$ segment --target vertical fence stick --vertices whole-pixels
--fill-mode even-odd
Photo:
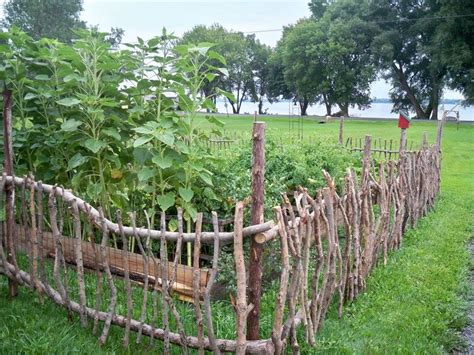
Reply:
[[[160,239],[160,249],[161,281],[162,289],[161,293],[162,299],[162,321],[164,333],[164,353],[168,355],[170,346],[169,339],[169,304],[167,303],[168,287],[168,266],[167,243],[165,238],[166,226],[166,217],[165,212],[161,212],[160,219],[161,238]]]
[[[78,281],[79,289],[80,309],[80,318],[81,324],[84,328],[87,324],[86,303],[86,296],[84,278],[84,272],[82,252],[82,239],[81,230],[80,213],[78,208],[76,198],[72,202],[72,207],[74,223],[75,244],[74,247],[76,266],[77,277]]]
[[[438,149],[438,151],[441,151],[441,147],[443,130],[444,123],[446,119],[447,112],[446,110],[443,114],[442,119],[438,121],[437,131],[436,146]]]
[[[263,222],[264,202],[264,185],[265,163],[265,122],[255,122],[253,128],[253,149],[252,153],[253,157],[252,172],[252,197],[251,220],[251,224],[258,224]],[[255,236],[252,236],[250,253],[249,272],[249,302],[255,306],[248,316],[247,323],[247,338],[250,340],[256,340],[260,338],[260,309],[261,295],[262,273],[262,264],[263,244],[259,243],[255,240]]]
[[[205,289],[204,300],[204,308],[206,320],[207,330],[210,345],[215,355],[216,354],[220,354],[220,350],[217,346],[215,336],[212,318],[210,298],[211,296],[211,291],[217,275],[218,269],[218,264],[220,248],[219,241],[219,230],[217,213],[213,211],[212,214],[212,218],[214,233],[214,247],[212,264],[212,268],[209,277],[208,282]]]
[[[280,286],[276,302],[273,326],[271,338],[274,346],[275,352],[278,355],[283,353],[284,347],[281,337],[282,331],[282,323],[284,314],[284,310],[287,296],[289,273],[289,258],[286,228],[284,222],[281,207],[274,207],[274,211],[277,218],[279,230],[281,246],[282,269],[280,279]]]
[[[198,213],[196,223],[196,236],[194,241],[193,272],[193,292],[194,304],[197,327],[197,333],[199,348],[199,354],[204,354],[204,344],[203,323],[202,314],[200,304],[200,264],[199,266],[201,243],[201,239],[202,221],[203,217],[202,213]]]
[[[148,298],[149,272],[149,260],[147,251],[144,248],[141,240],[138,234],[136,227],[136,216],[135,212],[129,214],[134,236],[134,240],[136,240],[140,253],[144,260],[144,278],[143,295],[143,299],[140,316],[140,322],[136,342],[138,344],[140,343],[143,330],[144,323],[148,304],[147,302]],[[148,239],[146,242],[146,246],[148,249]]]
[[[101,222],[102,229],[103,233],[102,241],[100,247],[105,271],[107,280],[109,286],[110,296],[107,315],[104,325],[103,330],[98,342],[102,345],[106,342],[109,332],[110,327],[115,310],[116,305],[117,301],[117,290],[114,283],[112,274],[109,265],[107,258],[107,247],[109,240],[109,233],[102,208],[100,208],[99,211]]]
[[[30,215],[31,219],[30,221],[31,225],[30,232],[30,237],[32,245],[32,271],[31,276],[33,289],[38,291],[41,297],[40,287],[38,287],[37,279],[38,275],[38,240],[37,221],[36,217],[37,217],[35,206],[35,191],[34,182],[35,181],[31,180],[30,189],[30,197],[29,201],[30,205]]]
[[[120,209],[117,213],[117,220],[121,237],[122,245],[122,258],[124,265],[124,284],[126,292],[127,300],[127,317],[125,327],[125,332],[123,340],[123,346],[128,348],[129,344],[129,340],[130,326],[132,314],[133,307],[132,302],[132,294],[130,278],[129,251],[128,253],[129,245],[129,238],[125,236],[123,228],[122,217]],[[148,292],[145,289],[144,292]]]
[[[339,129],[339,144],[342,145],[343,143],[344,120],[344,116],[341,116],[340,120]]]
[[[425,131],[423,134],[422,148],[424,149],[428,148],[429,145],[428,140],[428,133]]]
[[[4,145],[4,166],[5,174],[9,176],[13,176],[13,157],[12,134],[12,91],[5,89],[3,93],[3,100],[4,102],[3,113]],[[7,261],[16,266],[15,237],[14,204],[14,182],[10,184],[6,184],[6,234],[7,256]],[[12,298],[18,295],[18,287],[17,282],[9,278],[8,281],[8,297]]]
[[[400,141],[399,153],[402,153],[406,151],[407,139],[407,133],[406,128],[402,128],[401,130]]]
[[[252,304],[248,306],[246,296],[247,291],[245,263],[243,251],[243,224],[244,202],[238,201],[235,209],[234,230],[234,256],[237,284],[237,290],[236,313],[237,313],[236,320],[236,331],[237,335],[236,342],[236,354],[243,355],[246,353],[246,325],[247,317],[253,306]]]

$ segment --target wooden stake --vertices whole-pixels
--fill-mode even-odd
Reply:
[[[194,304],[197,327],[197,335],[199,343],[199,354],[204,354],[204,343],[203,322],[201,309],[200,304],[200,287],[199,283],[200,271],[200,264],[199,266],[201,244],[200,242],[200,238],[202,227],[202,221],[203,217],[202,213],[198,213],[196,223],[196,238],[194,243],[193,268],[193,290]]]
[[[341,116],[340,120],[339,131],[339,144],[342,145],[343,143],[344,120],[344,116]]]
[[[74,248],[76,265],[76,269],[77,277],[79,288],[79,294],[81,310],[80,316],[81,324],[83,327],[87,326],[87,316],[85,308],[86,306],[86,296],[84,278],[84,271],[82,253],[82,237],[81,230],[80,213],[78,209],[77,202],[76,200],[72,200],[72,207],[74,222],[74,227],[75,241]]]
[[[3,112],[4,148],[4,171],[6,175],[13,176],[13,157],[12,134],[12,90],[5,89],[3,93],[3,99],[4,103]],[[7,261],[17,267],[15,247],[15,232],[14,209],[14,184],[5,184],[6,190],[6,234],[7,256]],[[18,295],[18,287],[17,282],[9,278],[8,281],[8,296],[10,299]]]
[[[109,285],[110,297],[107,315],[104,325],[102,334],[99,339],[99,344],[104,345],[107,339],[109,331],[113,316],[114,316],[117,299],[117,290],[114,283],[112,274],[107,260],[106,249],[109,239],[109,234],[102,209],[100,207],[99,212],[102,222],[102,228],[103,234],[102,241],[100,246],[102,258],[106,275],[107,280]]]
[[[271,336],[276,355],[282,354],[284,350],[284,343],[281,338],[282,334],[282,325],[285,306],[286,302],[289,274],[289,258],[286,228],[284,224],[281,208],[279,206],[274,208],[274,211],[277,218],[280,236],[281,248],[281,253],[282,267],[280,279],[280,286],[278,295],[276,301],[272,334]]]
[[[220,355],[220,351],[216,343],[211,310],[210,296],[213,285],[217,276],[218,268],[218,264],[220,248],[219,243],[219,230],[217,213],[213,211],[212,216],[213,225],[215,236],[214,248],[212,266],[207,285],[205,290],[204,299],[204,306],[206,321],[208,337],[211,348],[212,347],[214,354]]]
[[[161,280],[162,312],[163,328],[165,337],[164,346],[164,353],[168,354],[170,350],[169,333],[169,305],[167,301],[168,291],[168,256],[167,245],[165,237],[166,225],[166,217],[165,212],[161,212],[160,225],[161,230],[160,253],[161,275]],[[155,284],[157,281],[155,279]]]
[[[237,314],[236,319],[236,330],[237,334],[236,343],[236,353],[239,355],[244,355],[246,351],[247,340],[246,337],[246,324],[248,313],[252,310],[253,305],[248,306],[246,296],[247,291],[245,263],[243,251],[243,241],[242,230],[243,226],[244,202],[237,202],[235,210],[234,231],[235,235],[234,240],[234,255],[237,284],[237,297],[235,310]]]
[[[253,128],[253,149],[252,154],[253,158],[252,171],[252,197],[251,220],[251,224],[259,224],[263,222],[264,216],[264,185],[265,163],[265,122],[255,122]],[[249,273],[248,293],[249,291],[249,302],[255,306],[250,313],[247,320],[247,338],[250,340],[256,340],[260,339],[260,309],[261,295],[262,273],[262,263],[263,245],[253,235],[250,250]]]
[[[406,151],[407,139],[407,133],[406,128],[402,128],[401,130],[400,141],[400,145],[399,150],[400,154]]]
[[[446,110],[443,114],[442,119],[438,121],[437,131],[436,146],[438,149],[438,151],[441,151],[442,138],[443,130],[444,123],[446,119],[447,112]]]
[[[125,328],[125,332],[123,340],[123,346],[128,348],[129,344],[130,325],[132,314],[133,309],[132,298],[132,294],[130,278],[129,251],[128,253],[129,246],[128,237],[125,237],[123,230],[122,217],[120,209],[117,213],[117,222],[119,225],[120,234],[122,243],[122,256],[124,264],[124,284],[126,292],[127,300],[127,319]],[[144,292],[148,292],[146,289]]]

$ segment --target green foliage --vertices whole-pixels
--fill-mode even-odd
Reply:
[[[74,30],[76,29],[85,28],[85,22],[80,20],[80,14],[83,10],[83,0],[41,0],[37,1],[23,0],[9,0],[4,3],[3,8],[4,14],[3,25],[8,28],[12,26],[17,26],[37,40],[45,37],[52,38],[65,42],[69,42],[75,37]]]
[[[310,143],[290,144],[278,144],[275,140],[266,139],[265,190],[265,212],[267,220],[273,218],[272,207],[281,204],[281,192],[292,194],[301,186],[307,188],[312,193],[326,184],[321,169],[328,171],[335,180],[338,187],[342,186],[344,174],[347,168],[353,166],[358,167],[360,160],[358,155],[352,155],[339,146],[329,142],[319,141],[314,141]],[[213,166],[213,170],[216,178],[214,191],[217,195],[226,197],[226,215],[232,215],[235,201],[239,201],[251,196],[251,181],[250,177],[252,154],[251,145],[238,149],[231,155],[226,157]],[[209,208],[217,208],[216,202]]]
[[[439,14],[446,18],[438,24],[438,28],[435,36],[435,40],[438,45],[437,49],[440,53],[440,59],[447,71],[447,82],[450,87],[463,93],[468,102],[474,104],[474,83],[472,79],[474,75],[474,17],[465,15],[469,15],[474,13],[474,3],[461,1],[443,1]]]
[[[217,80],[209,80],[203,87],[206,95],[219,94],[217,88],[222,88],[235,95],[229,96],[223,95],[228,101],[231,106],[234,113],[239,113],[243,100],[250,100],[253,102],[261,102],[263,97],[268,95],[267,84],[269,80],[269,74],[266,68],[271,51],[270,47],[263,44],[256,40],[254,35],[245,35],[241,33],[229,31],[217,24],[208,27],[201,25],[195,26],[192,30],[185,33],[180,43],[197,44],[203,42],[211,42],[216,44],[215,49],[216,55],[212,58],[219,62],[225,61],[228,71],[228,75]],[[259,110],[263,109],[260,103]]]
[[[292,93],[295,100],[300,102],[302,115],[306,114],[306,110],[309,104],[319,102],[326,104],[327,114],[331,115],[331,107],[336,104],[347,117],[350,106],[366,107],[370,102],[370,84],[375,78],[375,67],[369,50],[374,26],[369,23],[360,15],[366,7],[362,4],[346,1],[335,3],[327,9],[322,17],[301,20],[295,25],[286,29],[276,51],[275,63],[280,63],[285,85],[277,84],[273,86],[274,90],[280,88],[282,96],[288,96],[288,92]],[[281,82],[281,76],[276,76],[277,82]]]
[[[152,224],[156,211],[168,209],[176,205],[183,207],[188,220],[196,214],[195,198],[204,188],[212,188],[212,176],[203,163],[210,158],[201,142],[207,138],[198,127],[197,113],[205,108],[213,109],[212,97],[201,95],[203,83],[211,77],[217,78],[225,73],[224,60],[215,52],[210,44],[176,46],[176,38],[163,31],[162,35],[146,42],[140,39],[137,44],[127,46],[127,50],[113,51],[105,33],[94,31],[77,32],[80,37],[72,46],[48,39],[35,40],[14,27],[10,32],[1,34],[10,45],[2,53],[1,79],[6,87],[13,90],[14,100],[13,116],[15,130],[16,174],[31,173],[45,182],[64,184],[91,202],[102,206],[111,214],[109,207],[130,210],[149,208]],[[220,122],[206,115],[206,120],[218,133]]]
[[[466,322],[468,285],[472,263],[466,246],[472,235],[472,216],[474,212],[473,157],[470,152],[474,127],[461,124],[458,131],[455,125],[448,124],[444,129],[441,197],[431,214],[420,221],[418,229],[407,234],[401,249],[391,254],[387,266],[379,266],[369,278],[365,292],[346,308],[343,317],[339,320],[336,307],[332,307],[318,337],[314,348],[304,345],[304,334],[298,333],[301,353],[357,353],[449,353],[462,347],[459,337],[460,330]],[[148,339],[142,339],[142,345],[135,345],[136,334],[132,331],[130,350],[122,347],[123,329],[113,326],[107,342],[102,348],[97,345],[97,338],[91,334],[92,326],[81,328],[78,315],[68,322],[67,311],[47,300],[42,304],[32,292],[21,286],[19,297],[12,301],[7,300],[7,278],[0,275],[0,319],[6,320],[0,323],[0,353],[42,351],[46,352],[53,348],[62,353],[78,352],[95,353],[148,353],[154,350],[162,353],[162,343],[156,340],[154,349],[149,347]],[[369,131],[375,136],[390,139],[399,137],[399,130],[393,122],[374,120],[370,121],[346,121],[346,130],[350,135],[361,136]],[[235,313],[227,299],[211,303],[217,337],[230,339],[234,337]],[[265,338],[271,334],[273,313],[276,295],[271,285],[262,297],[261,331]],[[178,312],[182,315],[187,334],[196,334],[193,306],[176,301]],[[338,123],[319,125],[307,119],[307,129],[320,137],[333,137],[337,135]],[[424,131],[429,132],[430,142],[434,141],[437,126],[430,122],[418,122],[408,131],[409,139],[421,136]],[[287,122],[277,118],[266,119],[269,129],[287,144],[292,141],[283,133]],[[240,116],[226,120],[232,129],[247,131],[251,128],[253,118]],[[95,299],[95,283],[93,274],[85,273],[88,304],[93,306]],[[126,307],[123,283],[118,279],[114,279],[118,288],[119,310],[125,313]],[[134,287],[134,317],[138,317],[142,296],[140,289]],[[77,285],[74,270],[70,269],[68,273],[70,289],[77,298]],[[180,354],[180,349],[173,346],[172,353]],[[104,292],[104,306],[109,293]],[[277,242],[267,248],[272,249]]]

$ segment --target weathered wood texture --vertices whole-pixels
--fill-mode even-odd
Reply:
[[[11,176],[14,174],[13,167],[13,154],[12,131],[12,91],[7,89],[3,90],[3,99],[4,103],[3,108],[3,132],[4,138],[4,174]],[[10,185],[5,189],[6,199],[6,234],[7,256],[9,262],[16,266],[15,247],[15,239],[14,210],[15,188]],[[18,285],[14,279],[8,279],[8,296],[11,298],[16,296],[18,292]]]
[[[255,226],[264,222],[264,193],[265,187],[264,183],[265,175],[265,123],[261,122],[254,122],[253,133],[252,170],[251,223]],[[253,236],[251,240],[250,253],[248,290],[249,302],[254,305],[252,311],[249,313],[247,321],[247,338],[251,340],[258,340],[260,337],[260,308],[262,288],[262,276],[263,251],[264,245],[258,241],[258,234]]]
[[[182,211],[178,209],[178,232],[166,232],[166,216],[161,214],[161,231],[135,228],[135,214],[130,215],[130,234],[119,217],[118,224],[105,220],[101,210],[97,211],[62,188],[43,185],[30,179],[20,179],[4,175],[0,182],[0,200],[4,200],[8,186],[21,188],[24,193],[14,209],[16,223],[18,249],[27,254],[30,267],[21,271],[15,259],[8,259],[4,239],[7,223],[0,223],[0,268],[9,279],[32,288],[68,310],[68,315],[79,314],[83,323],[94,318],[94,333],[98,322],[104,324],[99,341],[105,344],[112,324],[126,329],[124,343],[128,344],[128,332],[133,331],[145,336],[163,341],[165,353],[171,351],[170,344],[179,345],[186,354],[189,348],[217,352],[258,353],[285,353],[288,344],[294,354],[300,352],[299,341],[315,344],[317,331],[321,329],[331,304],[336,303],[339,316],[343,314],[344,304],[352,301],[364,290],[367,278],[376,265],[386,263],[389,252],[401,247],[406,229],[417,226],[418,220],[429,212],[440,188],[440,146],[429,147],[425,139],[421,151],[401,152],[399,160],[374,165],[372,143],[382,147],[382,142],[366,137],[364,148],[360,139],[359,145],[365,152],[360,177],[351,169],[347,170],[342,191],[338,194],[332,177],[323,171],[328,186],[311,195],[302,187],[291,196],[283,195],[282,206],[274,208],[277,223],[264,223],[245,229],[243,225],[245,203],[237,202],[234,220],[234,231],[223,239],[217,216],[213,213],[213,232],[201,232],[202,214],[198,219],[196,233],[186,235],[183,231]],[[256,234],[259,244],[280,238],[281,276],[274,312],[272,332],[260,340],[247,340],[247,319],[254,306],[247,298],[247,274],[244,247],[245,233]],[[237,297],[234,306],[236,314],[235,339],[218,339],[214,330],[210,292],[217,275],[219,251],[226,238],[233,240]],[[172,294],[193,301],[195,335],[186,334]],[[89,268],[97,278],[97,297],[95,308],[88,307],[85,297],[83,268]],[[137,286],[128,279],[145,283],[140,319],[132,319],[131,287]],[[181,246],[186,240],[194,242],[194,267],[180,265]],[[211,271],[202,268],[200,262],[201,248],[205,235],[208,249],[214,248]],[[119,307],[118,281],[111,274],[123,276],[125,280],[126,307]],[[53,275],[45,275],[45,257],[54,257]],[[122,248],[110,248],[109,234],[118,234]],[[67,262],[76,266],[76,286],[68,274]],[[133,253],[128,251],[128,238],[133,238],[140,251]],[[174,262],[167,262],[169,248],[167,243],[175,245]],[[153,312],[152,323],[145,322],[146,311]],[[304,327],[303,339],[297,337],[297,326]],[[153,286],[151,308],[148,298],[148,286]],[[43,215],[43,205],[47,206],[48,214]],[[162,290],[160,307],[157,293]],[[95,239],[102,239],[102,244],[96,244]],[[160,259],[154,257],[159,248]],[[119,309],[127,311],[119,315]]]
[[[388,252],[400,248],[404,233],[409,227],[416,228],[418,220],[430,210],[439,191],[440,157],[438,146],[429,147],[425,143],[423,149],[413,153],[401,152],[399,162],[380,163],[376,170],[378,174],[373,174],[374,168],[371,161],[371,138],[366,136],[364,151],[363,169],[359,178],[353,170],[348,170],[342,195],[338,195],[331,177],[325,172],[328,187],[321,190],[314,199],[305,189],[295,192],[293,203],[285,195],[283,211],[276,209],[280,238],[289,240],[289,254],[283,244],[281,249],[283,266],[280,289],[275,312],[274,325],[271,338],[276,352],[281,353],[287,338],[294,353],[299,351],[294,332],[295,327],[300,324],[304,327],[306,342],[315,344],[315,335],[322,326],[329,306],[335,299],[338,304],[338,314],[342,316],[344,303],[351,302],[364,290],[367,278],[379,261],[386,263]],[[282,310],[281,300],[288,291],[284,308],[288,310],[284,327],[280,326]],[[308,263],[313,263],[314,273],[309,281]],[[322,241],[321,228],[327,231]],[[338,227],[338,221],[341,217],[343,225]],[[315,259],[309,261],[311,254]]]
[[[123,276],[125,275],[125,260],[128,259],[129,263],[129,278],[144,284],[146,275],[148,274],[148,285],[154,285],[156,280],[160,290],[161,286],[162,263],[160,259],[154,258],[155,262],[149,261],[147,273],[145,269],[146,259],[140,254],[134,253],[106,246],[105,253],[112,274]],[[174,282],[169,286],[181,299],[185,300],[192,301],[193,297],[193,268],[180,264],[175,268],[173,263],[168,262],[168,276],[171,280],[176,269],[176,276],[173,278]],[[94,271],[97,265],[101,271],[104,269],[104,262],[100,255],[100,245],[82,240],[81,244],[82,258],[83,266]],[[76,257],[75,250],[78,242],[73,238],[62,235],[61,237],[62,252],[66,263],[76,265]],[[43,255],[54,258],[55,254],[55,243],[51,232],[43,231]],[[27,251],[29,247],[29,232],[25,237],[24,229],[18,226],[18,243],[17,247],[23,251]],[[209,272],[208,269],[201,268],[199,274],[199,281],[201,297],[202,297],[206,286]]]

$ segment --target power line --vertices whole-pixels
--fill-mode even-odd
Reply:
[[[410,18],[403,18],[392,20],[369,21],[365,22],[378,24],[389,23],[396,23],[413,21],[424,20],[431,20],[446,19],[459,18],[474,17],[474,14],[467,14],[463,15],[459,15],[439,16],[426,17]],[[284,28],[280,28],[276,29],[269,29],[250,31],[236,31],[245,34],[257,33],[272,32],[279,32],[284,30]]]

